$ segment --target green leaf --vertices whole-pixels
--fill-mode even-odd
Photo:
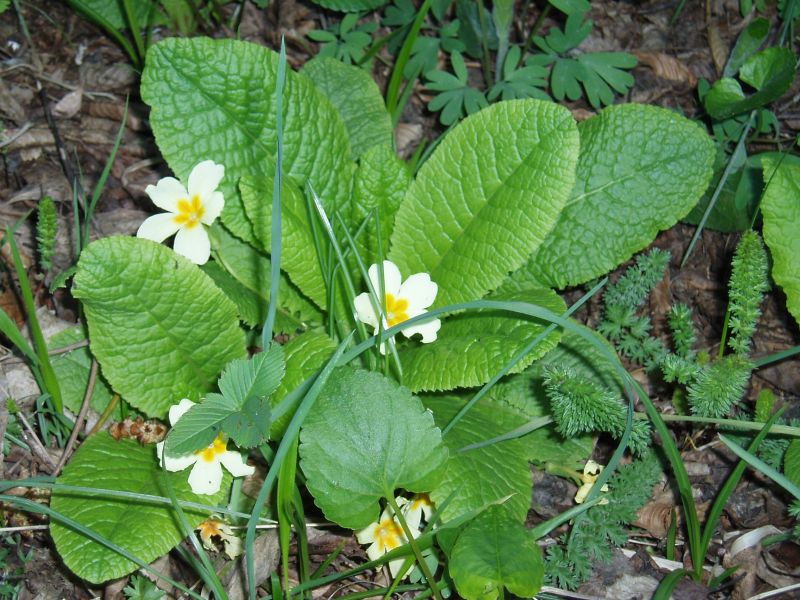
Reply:
[[[520,267],[542,242],[556,221],[573,186],[579,143],[576,126],[568,110],[556,104],[535,100],[514,100],[496,104],[465,120],[445,137],[420,170],[397,214],[389,258],[399,266],[403,275],[426,271],[439,286],[436,306],[478,298],[497,287],[508,272]]]
[[[557,289],[580,284],[606,273],[649,244],[660,230],[670,227],[689,212],[708,185],[712,172],[714,147],[710,139],[699,126],[670,111],[650,106],[631,104],[612,106],[580,124],[581,152],[577,170],[577,183],[555,227],[525,267],[511,277],[526,281],[530,278]]]
[[[444,320],[436,341],[429,344],[414,344],[402,349],[401,358],[404,370],[404,383],[413,391],[430,391],[449,390],[459,387],[474,387],[484,384],[550,324],[533,318],[521,318],[516,314],[495,310],[479,310],[451,316]],[[492,300],[516,301],[533,303],[557,313],[563,312],[567,306],[556,293],[548,289],[530,289],[521,292],[491,296]],[[510,372],[519,372],[557,345],[560,333],[556,331],[549,335]]]
[[[800,324],[800,266],[798,258],[800,254],[800,192],[800,166],[786,163],[772,158],[763,159],[764,171],[764,179],[769,182],[764,194],[761,205],[764,220],[763,236],[772,256],[772,277],[783,290],[787,298],[787,307],[796,322]]]
[[[463,447],[504,434],[524,424],[526,420],[503,406],[485,404],[481,401],[470,410],[443,439],[450,453],[441,482],[430,491],[430,498],[438,505],[453,496],[441,515],[444,521],[450,520],[470,511],[480,509],[490,503],[511,496],[500,506],[509,518],[520,523],[524,522],[530,503],[532,480],[525,449],[518,439],[463,452],[458,451]],[[463,398],[447,395],[423,396],[424,405],[433,411],[435,422],[440,428],[446,426],[467,401]]]
[[[793,440],[788,446],[784,456],[784,473],[787,479],[800,487],[800,440]]]
[[[82,301],[90,334],[91,348],[112,388],[133,406],[149,416],[163,418],[169,407],[183,398],[196,399],[213,388],[220,371],[231,360],[245,356],[244,336],[239,327],[235,306],[198,267],[165,246],[138,238],[110,237],[93,242],[82,252],[73,286],[73,295]]]
[[[758,17],[749,23],[740,33],[735,45],[731,51],[729,58],[722,73],[722,77],[732,77],[738,72],[741,67],[758,49],[765,41],[769,33],[770,24],[768,20],[762,17]]]
[[[83,347],[53,356],[50,360],[60,387],[64,406],[77,414],[81,407],[88,383],[92,359],[88,347]],[[98,373],[90,403],[90,407],[101,415],[112,399],[113,393],[102,374]],[[50,349],[58,349],[87,339],[81,327],[74,327],[55,334],[48,340]],[[115,420],[122,420],[121,403],[111,413],[111,418]]]
[[[577,60],[585,67],[585,77],[582,82],[587,98],[592,106],[596,108],[614,103],[614,92],[625,95],[635,83],[633,76],[625,70],[636,66],[637,60],[633,55],[623,52],[594,52],[580,55]]]
[[[249,292],[248,296],[256,305],[258,320],[252,325],[261,325],[264,321],[269,300],[271,263],[267,257],[253,247],[230,234],[224,227],[216,224],[209,229],[209,235],[212,242],[212,255],[225,269],[232,276]],[[322,314],[311,301],[304,297],[282,271],[279,286],[279,307],[277,315],[275,332],[293,333],[298,329],[305,329],[309,323],[317,324],[322,322]],[[232,299],[236,301],[235,295]]]
[[[266,351],[255,355],[250,359],[235,360],[227,365],[218,383],[222,395],[212,393],[208,395],[205,401],[190,408],[168,433],[165,449],[166,453],[176,457],[207,447],[221,431],[230,436],[238,446],[246,448],[253,447],[267,440],[271,423],[271,412],[268,398],[277,388],[284,375],[285,366],[283,349],[280,345],[274,344]]]
[[[161,153],[179,179],[184,179],[199,161],[210,159],[225,166],[225,175],[220,187],[226,199],[221,221],[239,238],[252,242],[253,236],[237,187],[238,180],[243,176],[262,177],[274,175],[276,144],[274,99],[279,55],[264,47],[240,41],[226,40],[168,38],[150,47],[142,79],[141,96],[151,107],[150,122]],[[354,167],[344,126],[336,110],[308,79],[287,69],[284,108],[284,139],[283,172],[302,184],[310,183],[327,208],[344,206],[348,201]]]
[[[379,373],[342,367],[332,374],[305,423],[301,435],[301,466],[307,478],[307,486],[327,518],[345,527],[360,529],[377,520],[380,512],[379,499],[394,496],[398,488],[413,492],[428,492],[438,483],[448,454],[441,442],[441,433],[420,401],[407,390]]]
[[[544,565],[542,553],[532,533],[522,525],[509,520],[498,507],[491,507],[472,521],[459,536],[449,556],[448,568],[460,596],[468,600],[493,600],[504,597],[504,587],[516,597],[531,598],[541,589],[544,577]]]
[[[380,7],[387,3],[388,0],[311,0],[315,3],[325,8],[336,11],[345,12],[352,12],[371,11]]]
[[[483,93],[470,85],[469,81],[468,72],[460,52],[454,51],[451,56],[451,62],[455,75],[445,71],[432,71],[427,73],[426,78],[430,81],[425,85],[428,89],[439,92],[427,106],[433,112],[441,111],[440,118],[441,123],[449,126],[465,116],[473,114],[486,107],[488,103]]]
[[[169,496],[161,478],[168,478],[179,500],[215,505],[223,501],[231,476],[225,473],[221,490],[213,496],[192,494],[188,482],[188,471],[170,473],[159,469],[154,446],[125,439],[116,442],[108,433],[102,432],[90,437],[81,445],[56,483],[161,496]],[[148,563],[165,554],[182,540],[184,536],[172,507],[127,499],[60,491],[57,487],[53,490],[51,508],[91,529],[101,536],[129,551]],[[139,568],[136,564],[76,532],[52,521],[50,531],[58,552],[65,564],[79,577],[94,584],[121,577]],[[205,512],[189,509],[183,509],[191,526],[195,526],[209,516]]]
[[[229,273],[217,261],[210,261],[201,266],[202,271],[211,278],[220,290],[232,301],[236,304],[240,320],[250,327],[260,326],[263,322],[266,314],[267,301],[262,298],[246,287]]]
[[[740,79],[758,91],[746,97],[738,81],[729,77],[724,77],[716,82],[704,99],[705,107],[710,116],[716,120],[721,120],[766,105],[780,97],[789,90],[795,78],[796,60],[793,52],[790,48],[770,47],[749,58],[742,66],[739,72]]]
[[[361,68],[345,64],[332,58],[318,57],[306,63],[300,72],[311,80],[316,87],[328,98],[341,117],[348,135],[353,159],[360,157],[369,149],[376,146],[393,144],[393,130],[391,119],[380,91],[374,80],[368,72]]]
[[[276,406],[283,398],[316,372],[328,361],[336,349],[336,343],[320,330],[311,330],[303,333],[287,342],[283,347],[286,359],[286,374],[275,393],[271,396],[272,406]],[[294,413],[295,405],[281,417],[273,422],[271,435],[272,439],[280,439],[283,435],[285,429]],[[297,404],[302,400],[298,397]]]
[[[123,0],[68,0],[71,7],[91,18],[99,17],[117,30],[129,29],[129,24],[123,6]],[[138,0],[130,3],[134,15],[140,27],[158,22],[163,22],[163,17],[157,12],[157,3],[152,0]],[[138,31],[133,35],[139,35]]]
[[[308,211],[302,192],[288,179],[283,179],[281,206],[282,241],[281,267],[300,290],[320,307],[326,307],[326,287],[316,250]],[[273,182],[271,176],[256,180],[245,176],[240,182],[240,190],[246,214],[252,224],[257,246],[264,251],[269,251],[271,244],[272,204],[269,200],[272,194]]]
[[[352,208],[353,213],[352,222],[358,226],[374,209],[377,213],[380,224],[382,255],[386,256],[389,249],[389,241],[397,212],[411,182],[411,176],[406,165],[389,146],[376,146],[367,151],[362,157],[355,178]],[[377,234],[375,221],[371,219],[358,241],[363,260],[368,265],[378,262]]]

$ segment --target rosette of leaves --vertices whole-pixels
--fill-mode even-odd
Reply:
[[[556,100],[576,100],[585,95],[590,104],[596,108],[613,103],[615,94],[626,94],[634,84],[633,76],[627,71],[637,65],[637,59],[630,54],[623,52],[600,52],[575,54],[578,47],[591,32],[594,23],[590,20],[584,20],[588,6],[556,6],[562,10],[573,10],[568,15],[563,29],[553,27],[545,37],[534,36],[533,41],[545,54],[535,57],[532,64],[542,67],[550,66],[550,91]]]
[[[359,64],[366,52],[368,47],[372,42],[372,33],[377,29],[377,24],[373,22],[358,24],[360,13],[351,13],[344,16],[341,21],[324,30],[313,30],[308,33],[308,38],[321,44],[318,56],[335,58],[347,64]]]

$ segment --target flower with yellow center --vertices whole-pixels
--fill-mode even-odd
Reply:
[[[434,510],[434,504],[427,493],[423,493],[414,495],[404,508],[403,513],[410,529],[415,538],[421,533],[421,526],[423,517],[427,521],[431,520]]]
[[[415,273],[403,281],[398,267],[390,261],[383,261],[383,285],[381,286],[378,265],[374,263],[368,270],[369,279],[375,294],[379,296],[383,290],[383,302],[380,308],[383,312],[382,329],[397,325],[426,312],[435,300],[438,290],[437,284],[432,282],[428,273]],[[354,301],[357,320],[372,326],[377,333],[380,313],[376,308],[370,293],[366,292],[357,296]],[[408,338],[420,334],[422,343],[429,343],[435,341],[441,325],[439,318],[404,329],[401,333]],[[381,353],[385,353],[385,346],[381,344]]]
[[[176,233],[174,250],[198,265],[208,262],[210,254],[210,242],[204,226],[210,226],[220,214],[224,206],[223,194],[216,190],[224,176],[224,166],[216,164],[209,159],[196,165],[189,175],[187,188],[183,186],[178,180],[172,177],[161,178],[155,186],[149,184],[145,191],[155,205],[168,212],[148,217],[137,230],[137,237],[160,242]]]
[[[201,523],[196,529],[199,533],[204,547],[209,550],[214,551],[217,549],[212,538],[217,537],[221,540],[224,546],[225,553],[232,559],[242,554],[242,540],[235,535],[231,527],[215,515]]]
[[[175,457],[164,454],[164,442],[159,442],[156,447],[159,463],[163,462],[164,467],[169,471],[182,471],[190,466],[194,465],[188,479],[191,488],[194,493],[210,495],[219,491],[223,476],[222,465],[235,477],[240,477],[254,474],[255,469],[244,462],[240,453],[227,450],[227,442],[220,434],[208,447],[189,454]],[[195,404],[187,399],[183,399],[178,404],[171,407],[169,411],[170,424],[174,426],[177,421]]]
[[[372,560],[376,560],[385,554],[405,544],[407,539],[391,508],[387,506],[378,521],[357,532],[356,536],[359,544],[371,544],[367,549],[367,556]],[[388,562],[391,575],[396,576],[405,561],[405,556]],[[406,499],[397,497],[398,506],[401,507],[407,503]]]
[[[593,460],[589,460],[584,467],[581,479],[583,483],[579,489],[574,499],[577,504],[582,504],[585,500],[598,478],[604,467]],[[600,491],[607,492],[609,489],[607,484],[604,484]],[[609,500],[603,499],[599,504],[607,504]]]

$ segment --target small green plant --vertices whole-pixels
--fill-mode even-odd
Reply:
[[[341,21],[324,30],[313,30],[308,34],[309,38],[321,44],[318,56],[336,58],[347,64],[359,64],[365,56],[366,52],[372,41],[372,35],[378,26],[375,22],[358,24],[360,14],[352,13],[344,16]]]

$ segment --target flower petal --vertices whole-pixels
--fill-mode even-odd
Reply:
[[[366,549],[366,554],[370,560],[376,560],[382,556],[386,552],[381,552],[378,543],[374,543]]]
[[[356,313],[356,318],[363,323],[365,323],[377,329],[378,323],[378,319],[368,292],[361,293],[354,300],[354,306]]]
[[[190,473],[188,480],[193,493],[209,495],[215,494],[220,489],[223,475],[220,461],[214,460],[207,462],[199,459]]]
[[[375,532],[379,524],[377,523],[373,523],[363,529],[355,532],[356,537],[359,543],[363,545],[371,543],[375,541]]]
[[[177,204],[180,199],[188,199],[189,195],[185,187],[176,179],[172,177],[166,177],[159,180],[155,186],[149,184],[144,191],[151,199],[156,206],[171,213],[178,213]]]
[[[214,191],[208,198],[204,200],[204,213],[201,222],[206,225],[211,225],[220,215],[224,207],[224,198],[222,192]]]
[[[199,224],[191,228],[181,228],[177,233],[173,247],[176,252],[184,256],[197,265],[202,265],[206,263],[210,256],[210,241],[208,235],[203,226]]]
[[[398,267],[392,262],[387,260],[383,262],[384,286],[384,293],[397,296],[401,285],[401,275]],[[368,270],[368,275],[377,295],[380,296],[381,292],[378,265],[373,263]]]
[[[219,462],[235,477],[239,477],[251,475],[255,472],[255,468],[246,464],[239,452],[231,451],[226,451],[218,457]]]
[[[174,457],[167,455],[163,455],[164,468],[169,471],[174,472],[181,471],[187,468],[196,462],[197,462],[198,456],[194,454],[181,455],[183,456]],[[159,442],[157,445],[157,454],[159,465],[161,464],[163,452],[164,442]]]
[[[188,183],[188,190],[189,196],[199,195],[205,203],[217,189],[224,176],[225,169],[223,165],[219,165],[210,160],[206,160],[201,162],[195,166],[189,176]]]
[[[170,424],[174,426],[177,422],[188,410],[192,408],[195,404],[194,402],[188,399],[182,399],[179,403],[170,407],[169,412],[169,418]]]
[[[174,215],[170,213],[162,213],[148,217],[141,225],[137,232],[136,237],[151,240],[159,243],[176,233],[181,227],[174,221]]]
[[[405,337],[410,338],[416,334],[420,334],[422,336],[421,343],[431,343],[437,339],[437,334],[441,326],[441,322],[438,318],[433,320],[417,325],[406,328],[402,332]]]
[[[429,274],[425,273],[416,273],[406,279],[401,286],[398,293],[399,297],[408,300],[410,309],[426,309],[432,305],[435,300],[438,290],[438,285],[431,281]]]
[[[389,571],[392,577],[397,577],[398,573],[400,572],[401,568],[405,561],[407,557],[399,557],[401,558],[394,559],[388,562]],[[404,579],[410,574],[410,570],[404,575]]]

